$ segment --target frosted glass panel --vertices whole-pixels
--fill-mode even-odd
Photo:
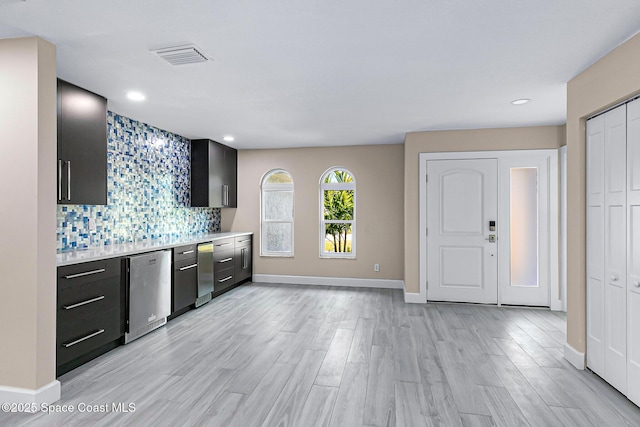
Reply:
[[[263,228],[264,238],[266,243],[265,250],[271,252],[291,252],[292,234],[292,227],[291,223],[264,223]]]
[[[510,285],[515,286],[538,287],[538,190],[537,186],[538,168],[510,168],[510,267],[511,272]]]
[[[293,219],[293,192],[289,191],[265,191],[264,194],[265,201],[264,205],[265,211],[264,215],[266,220],[276,220],[289,221]]]

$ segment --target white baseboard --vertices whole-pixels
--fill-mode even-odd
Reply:
[[[409,303],[424,304],[426,303],[426,298],[420,293],[418,293],[406,292],[406,288],[404,291],[404,299],[405,303]]]
[[[399,289],[404,289],[404,281],[400,280],[380,279],[343,278],[335,277],[303,276],[285,275],[253,274],[253,282],[260,283],[276,283],[289,284],[312,285],[338,286],[372,288]]]
[[[563,310],[563,305],[561,300],[556,300],[552,299],[551,301],[550,308],[551,311],[565,311],[567,310]]]
[[[57,380],[55,380],[50,383],[36,390],[5,386],[0,386],[0,402],[5,403],[31,403],[40,404],[44,403],[49,404],[53,403],[59,400],[61,396],[61,383]]]
[[[585,353],[578,351],[574,348],[567,342],[564,347],[564,356],[576,369],[581,370],[585,370]]]

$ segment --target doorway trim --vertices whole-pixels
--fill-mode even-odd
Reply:
[[[423,153],[419,153],[419,269],[420,291],[418,295],[414,295],[411,302],[427,303],[427,211],[426,207],[427,195],[427,161],[436,160],[484,159],[493,158],[498,160],[498,170],[500,170],[501,160],[527,159],[531,154],[546,155],[549,160],[549,237],[549,246],[548,251],[550,306],[550,310],[562,310],[563,305],[559,287],[559,206],[558,149],[544,149],[540,150],[482,151]],[[508,197],[501,193],[501,177],[498,173],[498,217],[497,221],[501,221],[500,212],[503,203],[508,203]],[[498,306],[501,306],[500,293],[500,284],[498,284]],[[498,255],[498,263],[505,257]]]

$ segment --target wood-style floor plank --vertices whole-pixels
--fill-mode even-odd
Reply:
[[[267,284],[248,284],[237,288],[169,322],[166,326],[104,355],[61,377],[62,393],[61,405],[135,403],[135,413],[103,412],[44,413],[28,414],[0,413],[0,426],[107,426],[118,425],[259,427],[264,426],[346,426],[350,427],[477,426],[527,425],[538,426],[640,426],[640,409],[594,374],[574,369],[563,357],[567,315],[537,309],[503,308],[463,304],[405,304],[401,290]]]

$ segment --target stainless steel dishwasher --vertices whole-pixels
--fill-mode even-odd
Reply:
[[[205,242],[207,243],[202,243],[197,246],[197,269],[198,295],[196,300],[195,307],[198,307],[208,302],[212,299],[212,293],[214,290],[214,281],[213,242]]]
[[[130,342],[166,324],[167,318],[171,312],[171,250],[166,250],[135,256],[127,257],[127,326],[125,336],[125,344]]]

